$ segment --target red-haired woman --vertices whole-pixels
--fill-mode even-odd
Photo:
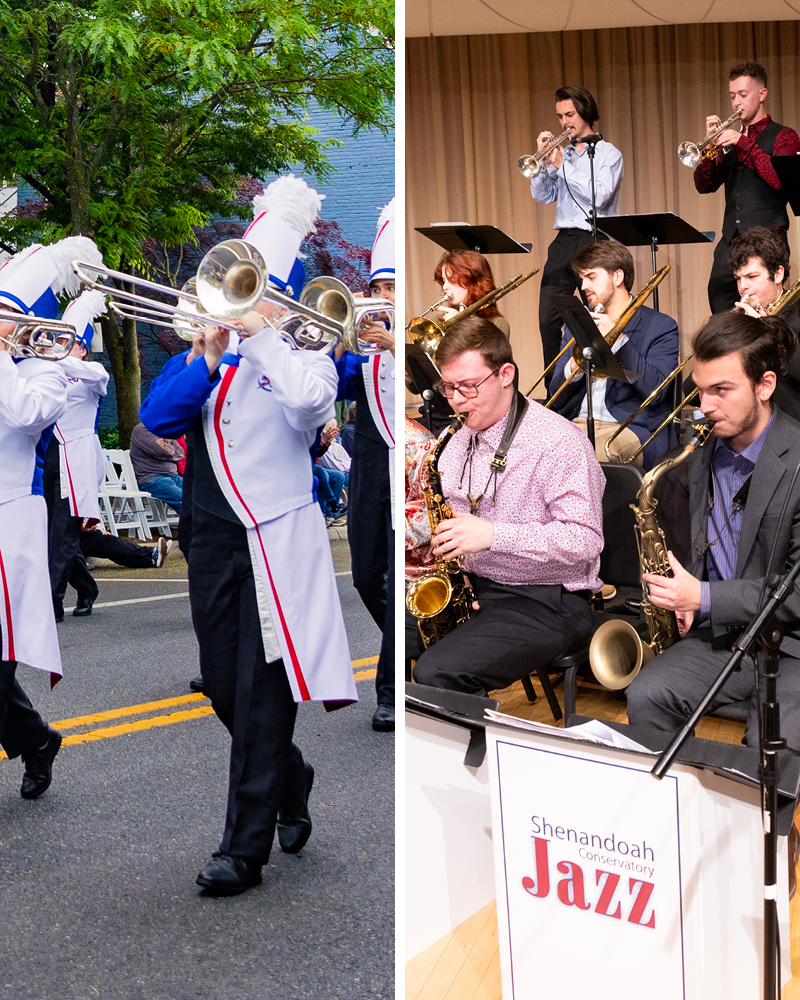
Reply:
[[[448,307],[438,310],[443,319],[447,319],[456,314],[460,305],[468,306],[477,301],[496,287],[489,263],[482,254],[472,251],[449,251],[444,254],[437,265],[434,275],[434,279],[450,297]],[[508,322],[500,313],[495,304],[491,304],[478,312],[479,316],[492,322],[509,338],[510,327]]]

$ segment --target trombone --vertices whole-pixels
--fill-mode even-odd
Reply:
[[[740,108],[726,120],[720,123],[706,136],[699,143],[683,142],[678,146],[678,155],[682,164],[692,168],[696,167],[704,156],[716,155],[716,148],[712,145],[714,140],[724,131],[738,123],[738,131],[742,133],[744,126],[741,121],[742,115],[742,109]]]
[[[453,325],[487,307],[517,288],[536,274],[540,270],[537,268],[525,275],[520,273],[501,286],[494,289],[452,317],[440,323],[420,316],[412,319],[406,328],[411,343],[420,346],[432,359],[442,339]]]
[[[0,310],[0,324],[13,323],[15,328],[6,336],[0,335],[0,340],[6,345],[6,349],[12,357],[23,358],[37,358],[45,360],[60,361],[70,354],[76,339],[75,329],[69,322],[40,318],[11,310]]]
[[[570,139],[570,132],[567,128],[562,134],[550,140],[546,146],[540,151],[534,154],[523,155],[518,161],[518,167],[523,176],[530,178],[537,177],[551,152],[565,141]]]
[[[627,325],[649,296],[658,286],[671,269],[670,265],[666,264],[651,277],[636,296],[630,300],[615,322],[612,328],[604,337],[609,347],[613,346],[622,334]],[[580,349],[576,344],[573,349],[573,361],[575,366],[563,383],[545,405],[545,409],[550,407],[579,371],[585,373],[585,363]],[[592,371],[592,378],[607,378],[602,369],[598,371]]]
[[[680,363],[618,428],[608,439],[605,444],[605,451],[607,459],[618,464],[631,464],[676,416],[685,407],[697,398],[699,391],[698,387],[693,388],[670,413],[658,427],[632,455],[621,460],[610,455],[610,445],[623,430],[630,425],[643,409],[650,404],[655,397],[694,357],[691,353],[684,361]],[[795,304],[800,297],[800,278],[790,288],[783,291],[777,300],[766,307],[766,315],[777,316]]]
[[[263,299],[288,311],[276,321],[266,320],[294,347],[328,351],[346,336],[346,328],[337,318],[343,308],[334,295],[327,298],[324,306],[331,312],[323,313],[272,288],[267,289],[267,269],[262,257],[255,247],[240,240],[228,240],[216,245],[202,260],[195,277],[180,290],[99,265],[74,260],[73,269],[86,286],[97,289],[111,296],[111,308],[118,315],[162,326],[174,326],[177,334],[185,340],[191,340],[195,334],[213,326],[241,334],[241,328],[222,320],[244,315]],[[176,305],[160,302],[126,289],[104,285],[101,276],[178,300]]]

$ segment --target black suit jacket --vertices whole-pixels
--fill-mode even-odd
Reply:
[[[755,614],[771,548],[777,532],[777,542],[772,572],[783,573],[800,557],[800,479],[796,481],[783,523],[779,525],[780,512],[786,497],[795,467],[800,463],[800,423],[775,407],[775,418],[768,431],[753,473],[743,518],[734,580],[710,582],[711,624],[715,636],[746,625]],[[691,523],[691,540],[688,569],[696,578],[705,579],[705,553],[710,493],[710,467],[716,440],[712,435],[702,448],[687,459]],[[779,613],[785,629],[782,653],[800,659],[800,590],[796,589]]]

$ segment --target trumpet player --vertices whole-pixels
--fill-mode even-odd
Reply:
[[[581,87],[569,85],[556,90],[556,111],[562,132],[569,132],[569,142],[565,149],[561,144],[551,150],[538,174],[531,178],[531,193],[534,200],[543,204],[557,203],[554,227],[558,234],[550,246],[541,281],[539,304],[539,323],[546,368],[558,353],[562,322],[549,300],[552,295],[573,294],[578,285],[572,263],[576,255],[593,240],[591,215],[592,205],[590,160],[587,145],[579,140],[592,134],[599,115],[595,100],[590,92]],[[596,207],[598,217],[619,215],[619,193],[624,171],[622,154],[610,142],[600,141],[596,143],[594,163]],[[537,150],[542,151],[555,139],[551,131],[542,131],[537,138]]]
[[[613,378],[594,379],[592,396],[597,456],[606,462],[605,443],[678,364],[679,336],[675,319],[641,305],[611,348],[624,368],[640,376],[630,384]],[[573,267],[591,311],[602,305],[602,311],[592,313],[601,334],[607,335],[629,302],[634,279],[634,263],[630,251],[617,241],[607,240],[585,247],[573,261]],[[611,443],[612,455],[621,461],[634,454],[666,417],[670,409],[665,387]],[[579,372],[553,402],[551,408],[577,423],[585,433],[588,416],[585,379]],[[635,462],[649,469],[658,457],[674,443],[674,435],[669,425],[648,446]],[[550,391],[555,394],[576,367],[570,350],[554,370]],[[564,347],[572,335],[565,326],[562,341]]]
[[[60,748],[62,735],[45,723],[28,698],[16,676],[18,663],[50,673],[51,686],[63,675],[54,615],[48,599],[47,512],[43,495],[42,466],[54,423],[64,414],[67,406],[68,374],[60,364],[37,357],[19,357],[7,339],[13,334],[15,323],[1,323],[0,328],[0,570],[0,743],[10,759],[22,756],[24,768],[20,795],[29,800],[42,795],[51,784],[53,761]],[[0,308],[53,320],[58,315],[57,295],[77,293],[79,284],[70,265],[75,256],[96,264],[102,260],[93,242],[84,237],[71,237],[49,247],[35,245],[18,254],[0,269]]]
[[[785,242],[790,221],[786,209],[787,199],[771,161],[770,156],[793,155],[800,152],[800,138],[794,130],[773,121],[764,107],[768,92],[766,71],[758,63],[744,62],[732,67],[729,74],[729,95],[733,112],[741,111],[742,132],[733,127],[724,130],[716,137],[693,172],[695,187],[700,194],[714,192],[725,184],[725,206],[721,237],[715,249],[713,265],[708,284],[708,296],[712,314],[731,309],[736,301],[736,282],[728,261],[728,253],[734,236],[756,226],[763,226],[778,233]],[[719,116],[711,115],[706,120],[708,135],[720,124]]]
[[[471,616],[423,652],[418,633],[407,629],[407,658],[416,660],[413,678],[419,683],[477,694],[506,687],[554,657],[568,653],[587,639],[592,625],[588,599],[602,586],[598,578],[600,552],[603,546],[601,503],[605,478],[584,435],[562,417],[526,400],[518,390],[510,343],[492,323],[473,315],[452,328],[440,343],[435,359],[443,377],[439,387],[457,412],[467,413],[466,422],[442,453],[439,468],[444,496],[449,500],[454,516],[438,523],[432,542],[437,559],[461,558],[476,599]],[[507,459],[501,472],[500,457]]]
[[[333,416],[338,377],[332,360],[321,352],[295,350],[264,320],[271,307],[264,302],[242,319],[241,339],[218,328],[205,333],[204,346],[167,365],[141,407],[141,421],[155,434],[174,437],[191,430],[194,442],[183,491],[190,490],[191,527],[188,556],[190,603],[199,646],[203,689],[232,738],[227,813],[221,845],[195,879],[210,895],[237,895],[260,883],[277,827],[280,848],[288,854],[300,851],[313,831],[308,803],[315,772],[292,740],[298,701],[319,700],[334,708],[358,700],[324,521],[312,494],[312,469],[309,452],[318,428]],[[264,255],[273,282],[300,292],[298,249],[318,213],[322,198],[299,178],[281,177],[253,201],[257,216],[245,235]]]
[[[687,566],[668,553],[672,576],[644,574],[654,605],[674,612],[684,638],[668,648],[643,669],[627,688],[629,722],[674,732],[693,711],[730,656],[731,646],[756,612],[764,579],[772,572],[782,574],[797,560],[800,549],[800,482],[787,497],[794,468],[800,460],[800,424],[772,404],[775,389],[797,344],[797,336],[778,315],[758,319],[733,310],[713,316],[694,338],[694,380],[699,390],[701,411],[714,424],[713,435],[687,459],[692,540]],[[800,595],[796,590],[777,614],[785,626],[778,683],[782,732],[793,749],[800,747]],[[752,698],[745,737],[748,746],[758,743],[755,689],[752,667],[746,666],[728,680],[709,709]]]

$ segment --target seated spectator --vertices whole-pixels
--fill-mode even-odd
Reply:
[[[168,504],[180,515],[181,510],[182,492],[182,479],[178,472],[177,463],[185,458],[184,449],[177,441],[155,436],[141,422],[134,427],[131,434],[130,453],[133,466],[139,488]]]
[[[352,457],[353,445],[353,441],[355,433],[356,405],[356,401],[352,401],[349,405],[347,412],[347,418],[345,427],[341,431],[339,437],[342,446],[348,454]]]
[[[339,430],[335,421],[331,419],[322,431],[314,467],[314,474],[318,485],[317,498],[321,506],[328,526],[345,525],[347,508],[341,501],[343,491],[348,484],[351,459],[336,440]]]

